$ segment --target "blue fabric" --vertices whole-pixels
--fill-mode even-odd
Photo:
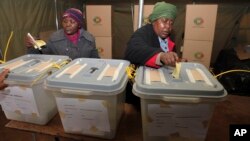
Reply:
[[[160,44],[161,49],[165,52],[168,52],[169,51],[168,46],[168,40],[166,39],[164,40],[159,37],[158,37]]]

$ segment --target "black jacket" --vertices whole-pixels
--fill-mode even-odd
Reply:
[[[158,37],[154,31],[153,29],[153,25],[152,24],[148,24],[144,26],[135,31],[134,33],[131,37],[127,44],[127,48],[126,48],[124,60],[125,59],[129,61],[133,64],[140,65],[145,65],[146,62],[157,53],[162,52],[162,50],[160,47],[160,45]]]

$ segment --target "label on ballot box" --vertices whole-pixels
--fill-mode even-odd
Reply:
[[[32,89],[26,87],[22,87],[15,86],[11,87],[7,87],[5,90],[5,91],[0,92],[0,99],[1,105],[4,111],[15,112],[15,113],[24,114],[35,116],[39,117],[39,112],[35,102],[35,98],[34,98]]]
[[[209,105],[205,104],[199,104],[194,106],[192,105],[184,105],[178,104],[174,105],[174,104],[170,105],[166,103],[162,102],[159,104],[149,104],[148,107],[148,130],[149,136],[167,136],[165,135],[171,136],[171,134],[173,134],[177,133],[182,137],[188,138],[192,138],[192,135],[200,136],[202,137],[206,135],[206,129],[209,119],[211,112],[211,108]]]
[[[80,133],[86,133],[97,132],[98,130],[102,132],[110,132],[110,126],[108,118],[107,103],[107,101],[101,100],[95,100],[76,98],[56,98],[57,105],[59,112],[61,118],[64,126],[64,128],[67,132],[72,131]]]

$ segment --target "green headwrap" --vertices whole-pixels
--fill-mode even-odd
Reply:
[[[158,19],[164,17],[164,18],[173,19],[173,21],[176,17],[177,9],[175,5],[170,4],[163,1],[164,2],[157,2],[154,7],[153,11],[149,17],[149,20],[152,22]]]

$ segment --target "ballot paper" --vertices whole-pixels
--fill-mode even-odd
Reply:
[[[181,63],[178,63],[177,61],[176,66],[172,74],[173,77],[177,79],[179,79],[181,67]]]

